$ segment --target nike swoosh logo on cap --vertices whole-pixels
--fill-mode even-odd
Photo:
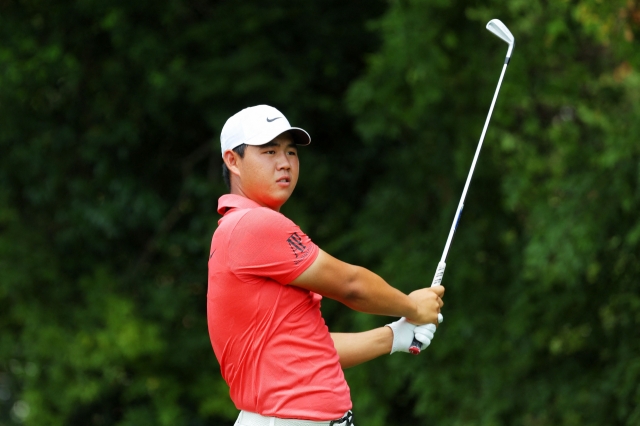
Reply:
[[[280,118],[281,118],[283,117],[278,117],[271,119],[270,120],[267,116],[267,122],[272,122]]]

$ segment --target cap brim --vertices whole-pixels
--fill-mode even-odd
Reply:
[[[304,130],[300,128],[297,128],[293,127],[289,130],[292,135],[294,139],[294,142],[298,145],[304,146],[310,144],[311,140],[310,135]]]
[[[296,145],[304,146],[310,144],[311,139],[309,134],[303,129],[294,127],[289,127],[291,128],[279,129],[273,133],[265,133],[258,135],[251,139],[243,142],[248,145],[259,146],[267,143],[271,141],[280,135],[288,131],[292,136]]]

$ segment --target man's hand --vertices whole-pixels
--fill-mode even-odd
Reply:
[[[393,340],[391,354],[398,352],[406,352],[408,353],[414,337],[422,344],[421,351],[430,345],[437,327],[433,324],[428,324],[417,326],[408,322],[405,317],[399,320],[387,325],[393,332]]]
[[[409,296],[416,304],[417,311],[415,315],[406,320],[414,324],[438,324],[440,310],[444,303],[442,300],[445,290],[444,286],[436,286],[417,290],[409,294]]]

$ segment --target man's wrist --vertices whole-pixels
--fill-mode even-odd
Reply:
[[[388,354],[392,351],[393,345],[394,334],[392,329],[389,325],[385,325],[387,326],[381,327],[381,337],[380,344],[382,348],[382,353]]]
[[[403,315],[401,316],[405,317],[410,323],[412,318],[417,318],[418,316],[418,305],[416,301],[412,298],[409,296],[407,296],[409,299],[411,303],[412,307],[412,309],[409,315]]]

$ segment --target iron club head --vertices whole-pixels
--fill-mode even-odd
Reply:
[[[486,28],[504,41],[509,44],[508,52],[507,53],[507,57],[510,57],[515,44],[515,40],[513,36],[507,27],[498,19],[493,19],[488,22]]]

